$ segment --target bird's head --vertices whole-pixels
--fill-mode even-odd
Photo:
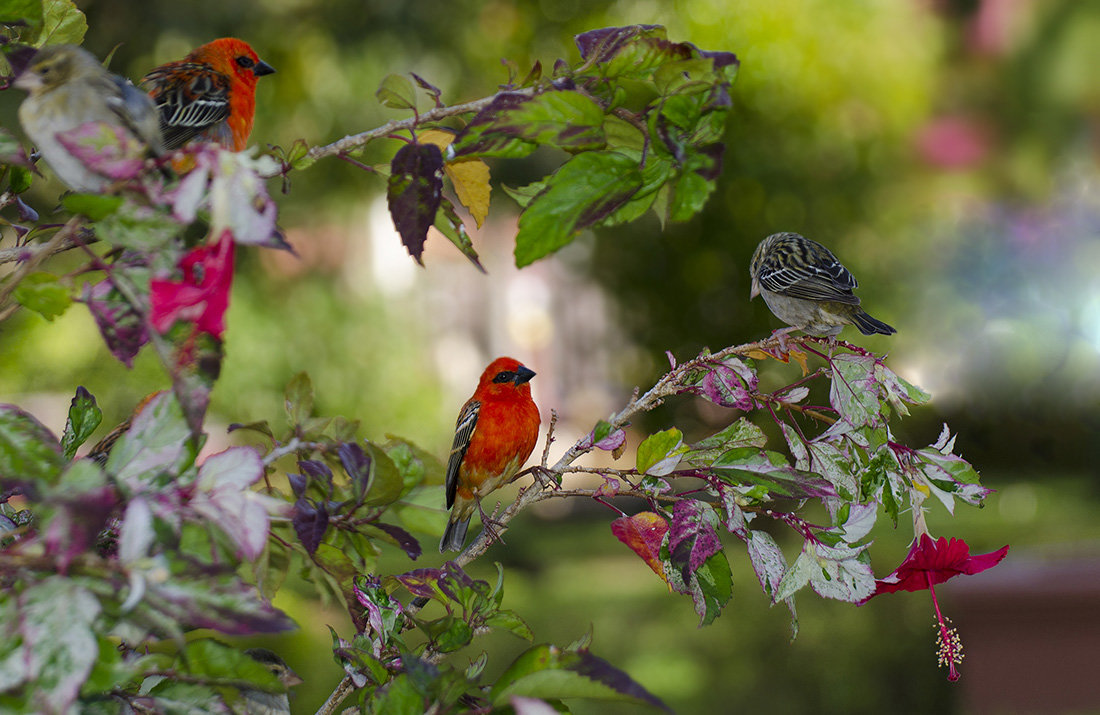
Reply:
[[[493,361],[485,370],[480,379],[479,389],[486,390],[490,393],[503,395],[519,391],[529,393],[530,389],[528,382],[536,373],[515,359],[508,357],[500,357]]]
[[[254,87],[259,77],[275,73],[275,68],[261,60],[249,44],[237,38],[228,37],[214,40],[192,51],[187,59],[190,61],[206,63],[223,73],[250,87]]]
[[[265,648],[252,648],[245,651],[248,655],[268,668],[279,680],[284,686],[289,687],[301,684],[303,680],[277,653]]]
[[[760,285],[759,280],[760,270],[767,252],[775,241],[778,234],[774,234],[767,237],[760,242],[753,253],[750,263],[750,275],[751,281],[750,296],[750,300],[760,294]]]
[[[55,88],[86,71],[90,68],[93,72],[100,70],[99,62],[93,55],[79,47],[72,45],[52,45],[41,48],[24,62],[25,66],[15,79],[15,85],[33,94]]]

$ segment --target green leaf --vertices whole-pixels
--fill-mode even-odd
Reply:
[[[151,208],[137,205],[131,202],[126,202],[117,210],[97,221],[96,233],[102,239],[114,245],[143,252],[163,251],[169,248],[181,227],[173,218],[164,213]]]
[[[66,463],[60,444],[50,430],[28,413],[13,405],[0,405],[0,475],[6,478],[51,483],[56,482]]]
[[[491,615],[484,620],[487,626],[506,630],[526,640],[533,640],[533,633],[524,620],[512,610],[501,610]]]
[[[668,220],[676,222],[687,221],[701,211],[716,186],[716,180],[706,178],[702,172],[709,172],[713,166],[713,159],[705,155],[694,153],[688,155],[679,177],[673,186],[673,191],[668,208]]]
[[[32,174],[30,170],[20,166],[11,166],[9,172],[9,187],[12,192],[18,194],[25,192],[30,188],[32,181]]]
[[[767,438],[763,432],[757,425],[742,417],[719,432],[692,445],[692,450],[684,460],[696,466],[709,466],[722,454],[732,449],[740,447],[750,447],[763,448],[767,442]]]
[[[564,164],[548,179],[546,188],[529,203],[519,220],[519,232],[516,239],[515,256],[517,267],[523,267],[561,248],[571,242],[579,231],[602,222],[633,197],[643,185],[642,172],[634,159],[620,152],[590,152],[577,155]]]
[[[489,694],[490,701],[496,706],[506,705],[512,696],[520,696],[545,699],[585,698],[622,701],[651,706],[668,711],[667,706],[635,682],[625,673],[587,651],[569,652],[547,644],[534,646],[518,656],[494,684]]]
[[[506,185],[502,185],[502,189],[522,208],[526,208],[531,201],[546,188],[546,181],[536,181],[520,187],[510,187]]]
[[[102,420],[102,411],[98,406],[94,397],[84,387],[80,386],[71,402],[66,425],[61,441],[62,450],[66,459],[72,459],[77,449],[83,444],[99,425]]]
[[[0,23],[7,24],[14,24],[22,21],[32,28],[40,27],[43,21],[43,0],[5,0],[0,6]]]
[[[312,383],[308,373],[300,372],[293,377],[285,389],[285,408],[292,425],[300,425],[312,414],[314,405],[314,395]]]
[[[638,446],[636,461],[636,467],[639,472],[655,476],[664,476],[671,472],[678,464],[682,455],[687,452],[687,448],[683,445],[683,436],[679,429],[674,427],[649,436]]]
[[[409,79],[402,75],[390,73],[384,78],[375,94],[379,102],[385,106],[398,109],[416,109],[416,93],[412,83]]]
[[[18,592],[7,591],[0,606],[0,691],[8,691],[22,684],[30,694],[31,712],[69,712],[98,655],[97,639],[91,627],[101,610],[99,602],[91,592],[65,577],[52,576]]]
[[[94,664],[81,690],[81,694],[85,696],[94,694],[107,693],[120,688],[125,688],[126,684],[137,678],[144,665],[142,658],[124,661],[116,643],[106,636],[97,635],[98,653]],[[82,702],[82,707],[87,708],[86,704]]]
[[[432,623],[429,633],[435,648],[441,652],[452,652],[463,647],[471,642],[474,634],[471,626],[459,617],[447,616]]]
[[[93,221],[101,221],[119,210],[125,201],[122,197],[96,194],[71,193],[62,198],[62,206],[71,213],[84,215]]]
[[[370,506],[383,506],[395,502],[404,492],[404,479],[396,464],[382,448],[370,442],[365,442],[365,450],[371,458],[371,470],[370,485],[364,503]]]
[[[178,402],[171,393],[163,392],[149,400],[133,420],[130,429],[120,437],[112,449],[105,466],[106,471],[114,475],[120,484],[135,492],[140,492],[162,480],[176,480],[185,467],[194,461],[195,449],[190,440],[191,433]]]
[[[696,611],[700,616],[700,626],[710,625],[732,597],[732,573],[724,551],[719,551],[708,558],[704,563],[694,574],[694,579],[698,584],[699,597],[693,596],[696,606]]]
[[[848,424],[855,426],[876,425],[882,422],[879,396],[881,388],[875,377],[875,360],[873,356],[843,354],[834,356],[832,360],[834,371],[830,388],[830,402],[832,406]]]
[[[370,700],[369,712],[381,715],[422,715],[427,711],[425,699],[417,690],[411,681],[407,673],[401,673],[380,689],[375,694]]]
[[[581,92],[570,90],[551,90],[531,97],[518,93],[501,93],[485,108],[478,113],[456,138],[452,146],[455,157],[494,156],[517,158],[529,155],[538,145],[549,144],[572,152],[587,151],[602,148],[606,143],[603,128],[604,111],[594,100]]]
[[[443,484],[444,478],[444,467],[437,457],[409,441],[387,434],[388,439],[383,448],[398,470],[401,475],[403,483],[403,493],[408,493],[411,489],[420,484],[431,485]]]
[[[42,4],[43,12],[41,30],[32,38],[26,39],[29,43],[40,47],[47,44],[81,44],[88,28],[85,15],[76,6],[72,0],[44,0]]]
[[[735,485],[758,485],[772,496],[800,498],[836,497],[836,490],[828,481],[815,474],[796,470],[788,464],[785,456],[777,452],[749,447],[741,447],[727,451],[713,462],[711,471],[726,482]]]
[[[456,212],[452,203],[447,198],[443,197],[438,208],[433,225],[438,230],[476,266],[482,273],[486,272],[480,261],[468,232]]]
[[[247,681],[260,690],[267,692],[282,692],[286,690],[269,668],[242,651],[209,638],[203,638],[188,642],[181,655],[185,673],[213,680],[238,681]]]
[[[40,314],[47,320],[51,321],[65,312],[72,302],[68,288],[61,284],[57,276],[44,272],[34,272],[25,276],[13,291],[13,297],[21,305]]]

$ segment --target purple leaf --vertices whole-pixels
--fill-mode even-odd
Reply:
[[[0,164],[16,166],[22,167],[26,169],[33,169],[34,166],[27,155],[23,147],[15,138],[12,134],[5,129],[0,129]],[[10,55],[6,58],[10,60]]]
[[[601,420],[593,430],[578,446],[583,449],[595,448],[606,451],[612,451],[622,447],[626,439],[625,431],[621,428],[613,429],[611,423]]]
[[[715,365],[705,376],[695,391],[718,405],[748,411],[753,408],[754,402],[751,390],[755,385],[755,375],[752,381],[752,388],[747,385],[743,377],[734,369],[726,365]]]
[[[316,460],[299,460],[299,467],[304,475],[314,480],[318,481],[325,486],[328,496],[332,496],[334,486],[332,473],[330,468],[323,462]]]
[[[113,286],[109,280],[104,280],[94,285],[85,284],[81,300],[87,305],[99,329],[110,352],[127,367],[132,367],[134,358],[149,338],[146,326],[140,315],[134,309]]]
[[[709,182],[717,180],[721,175],[723,167],[723,159],[726,147],[724,143],[715,143],[698,149],[698,153],[706,156],[710,158],[711,162],[709,166],[705,165],[699,166],[693,170],[698,174]]]
[[[309,554],[313,555],[319,546],[326,532],[329,520],[328,512],[324,504],[317,505],[300,497],[293,507],[292,516],[292,525],[301,542]]]
[[[388,182],[387,198],[390,212],[403,244],[414,259],[422,265],[423,246],[429,229],[433,223],[442,198],[443,178],[443,157],[438,145],[410,143],[398,150],[391,162],[391,175]]]
[[[304,475],[295,473],[288,473],[287,475],[290,486],[295,497],[301,498],[307,485],[307,480]]]
[[[404,551],[411,560],[416,560],[422,553],[421,547],[416,539],[408,532],[400,527],[383,523],[376,522],[371,525],[389,535]]]
[[[135,179],[141,174],[147,150],[146,145],[124,127],[101,122],[87,122],[71,130],[57,133],[56,138],[74,157],[92,171],[115,181]]]
[[[161,582],[149,580],[144,605],[161,612],[155,622],[173,622],[186,629],[209,628],[228,635],[249,635],[287,631],[296,627],[294,622],[284,613],[262,598],[255,587],[244,582],[232,571],[222,574],[197,578],[174,578]]]
[[[709,504],[698,500],[688,499],[676,502],[669,531],[669,554],[673,566],[679,569],[684,582],[690,582],[692,574],[698,570],[708,558],[722,549],[722,545],[715,528],[717,524],[717,517]]]
[[[412,595],[428,598],[435,598],[438,594],[438,583],[445,577],[445,573],[442,569],[434,568],[422,568],[394,576]]]
[[[626,673],[586,650],[581,650],[576,653],[580,661],[571,665],[570,669],[590,679],[601,683],[622,694],[649,704],[656,708],[672,713],[671,709],[658,698],[649,692]]]
[[[659,25],[631,25],[633,26],[603,28],[586,32],[576,36],[575,41],[583,61],[595,60],[597,62],[604,62],[611,58],[626,44],[640,37],[651,36],[664,37],[664,29]]]
[[[45,529],[44,539],[47,554],[56,558],[56,566],[59,572],[65,573],[73,560],[89,551],[118,504],[118,496],[114,488],[107,485],[105,477],[99,467],[87,460],[77,460],[68,470],[66,480],[83,486],[80,490],[64,494],[59,501],[57,510]]]
[[[339,445],[337,452],[342,465],[354,485],[356,494],[361,497],[365,494],[369,486],[371,470],[371,460],[359,444],[352,442],[346,442]]]
[[[444,106],[440,99],[441,95],[441,90],[428,82],[415,73],[411,72],[410,73],[417,85],[429,93],[433,100],[436,108],[440,108]]]

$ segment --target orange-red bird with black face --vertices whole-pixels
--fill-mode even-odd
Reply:
[[[276,72],[245,42],[236,38],[219,38],[196,49],[182,60],[164,64],[148,73],[142,80],[142,85],[153,99],[158,111],[166,149],[175,149],[193,139],[216,142],[233,151],[245,150],[253,126],[255,107],[255,89],[259,77]]]
[[[458,551],[463,548],[469,523],[482,498],[512,479],[533,451],[537,439],[540,422],[539,411],[531,397],[529,380],[536,374],[513,358],[501,357],[492,362],[482,374],[477,389],[460,411],[446,473],[446,503],[451,512],[449,522],[440,543],[440,551]]]

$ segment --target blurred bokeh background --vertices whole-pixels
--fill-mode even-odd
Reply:
[[[290,194],[279,196],[282,223],[300,258],[272,252],[241,251],[229,318],[226,363],[213,397],[210,429],[217,444],[225,424],[280,416],[283,386],[299,370],[312,374],[320,413],[360,418],[365,438],[397,433],[445,456],[458,407],[491,357],[511,353],[539,372],[532,384],[544,415],[560,414],[558,450],[662,374],[667,349],[680,358],[765,336],[779,325],[760,301],[748,302],[747,261],[757,241],[772,231],[795,230],[829,245],[861,281],[860,293],[872,314],[899,328],[895,337],[845,335],[889,356],[895,371],[932,392],[933,401],[900,424],[898,435],[918,447],[933,441],[945,420],[959,434],[956,446],[996,491],[982,511],[960,506],[954,520],[932,505],[932,531],[966,538],[978,552],[1013,544],[1005,565],[941,596],[970,653],[960,683],[950,685],[934,665],[931,605],[926,593],[890,596],[859,609],[800,595],[801,632],[792,643],[786,609],[769,609],[743,556],[734,556],[735,598],[714,626],[699,630],[688,599],[669,595],[647,568],[611,536],[600,505],[556,503],[522,517],[474,571],[490,575],[493,559],[510,567],[505,600],[526,615],[539,640],[566,643],[594,629],[593,652],[617,664],[681,713],[737,711],[855,713],[1100,711],[1100,689],[1094,677],[1078,675],[1043,615],[1100,598],[1100,292],[1100,1],[1096,0],[515,0],[259,0],[247,3],[206,0],[87,0],[88,48],[102,57],[119,45],[112,68],[134,78],[218,35],[243,36],[278,73],[260,82],[254,144],[326,143],[402,115],[378,106],[373,93],[386,74],[413,71],[440,87],[448,104],[486,96],[509,78],[502,57],[526,71],[535,60],[576,59],[572,35],[609,24],[662,23],[672,39],[739,55],[724,174],[703,215],[663,229],[655,218],[591,236],[521,272],[511,262],[516,206],[496,187],[487,226],[472,233],[490,275],[482,277],[439,235],[429,241],[423,270],[404,254],[385,209],[382,180],[333,159],[294,175]],[[86,310],[76,306],[52,323],[23,311],[0,326],[0,401],[19,403],[60,433],[74,387],[83,383],[105,407],[105,426],[121,420],[144,394],[167,383],[148,350],[129,372],[107,353]],[[270,642],[307,681],[295,698],[295,711],[313,712],[342,675],[328,656],[327,624],[348,631],[339,609],[320,610],[291,584],[276,601],[303,624],[299,633]],[[737,417],[689,399],[668,404],[637,425],[640,432],[680,424],[694,440]],[[530,160],[493,163],[494,184],[520,185],[551,169],[561,157],[536,153]],[[880,576],[900,562],[912,532],[882,524],[871,555]],[[500,670],[525,644],[502,636],[474,644]],[[57,185],[37,188],[31,203],[48,213],[61,190]],[[0,120],[13,127],[17,93],[0,93]],[[433,537],[423,535],[425,565],[437,565]],[[576,713],[632,711],[579,702]],[[978,641],[968,640],[968,619],[985,623]],[[1063,565],[1035,591],[1045,563]],[[794,379],[794,367],[771,366],[776,379]],[[1029,702],[1005,686],[1028,681]],[[1085,700],[1065,701],[1075,681]],[[1017,647],[991,647],[993,633]]]

